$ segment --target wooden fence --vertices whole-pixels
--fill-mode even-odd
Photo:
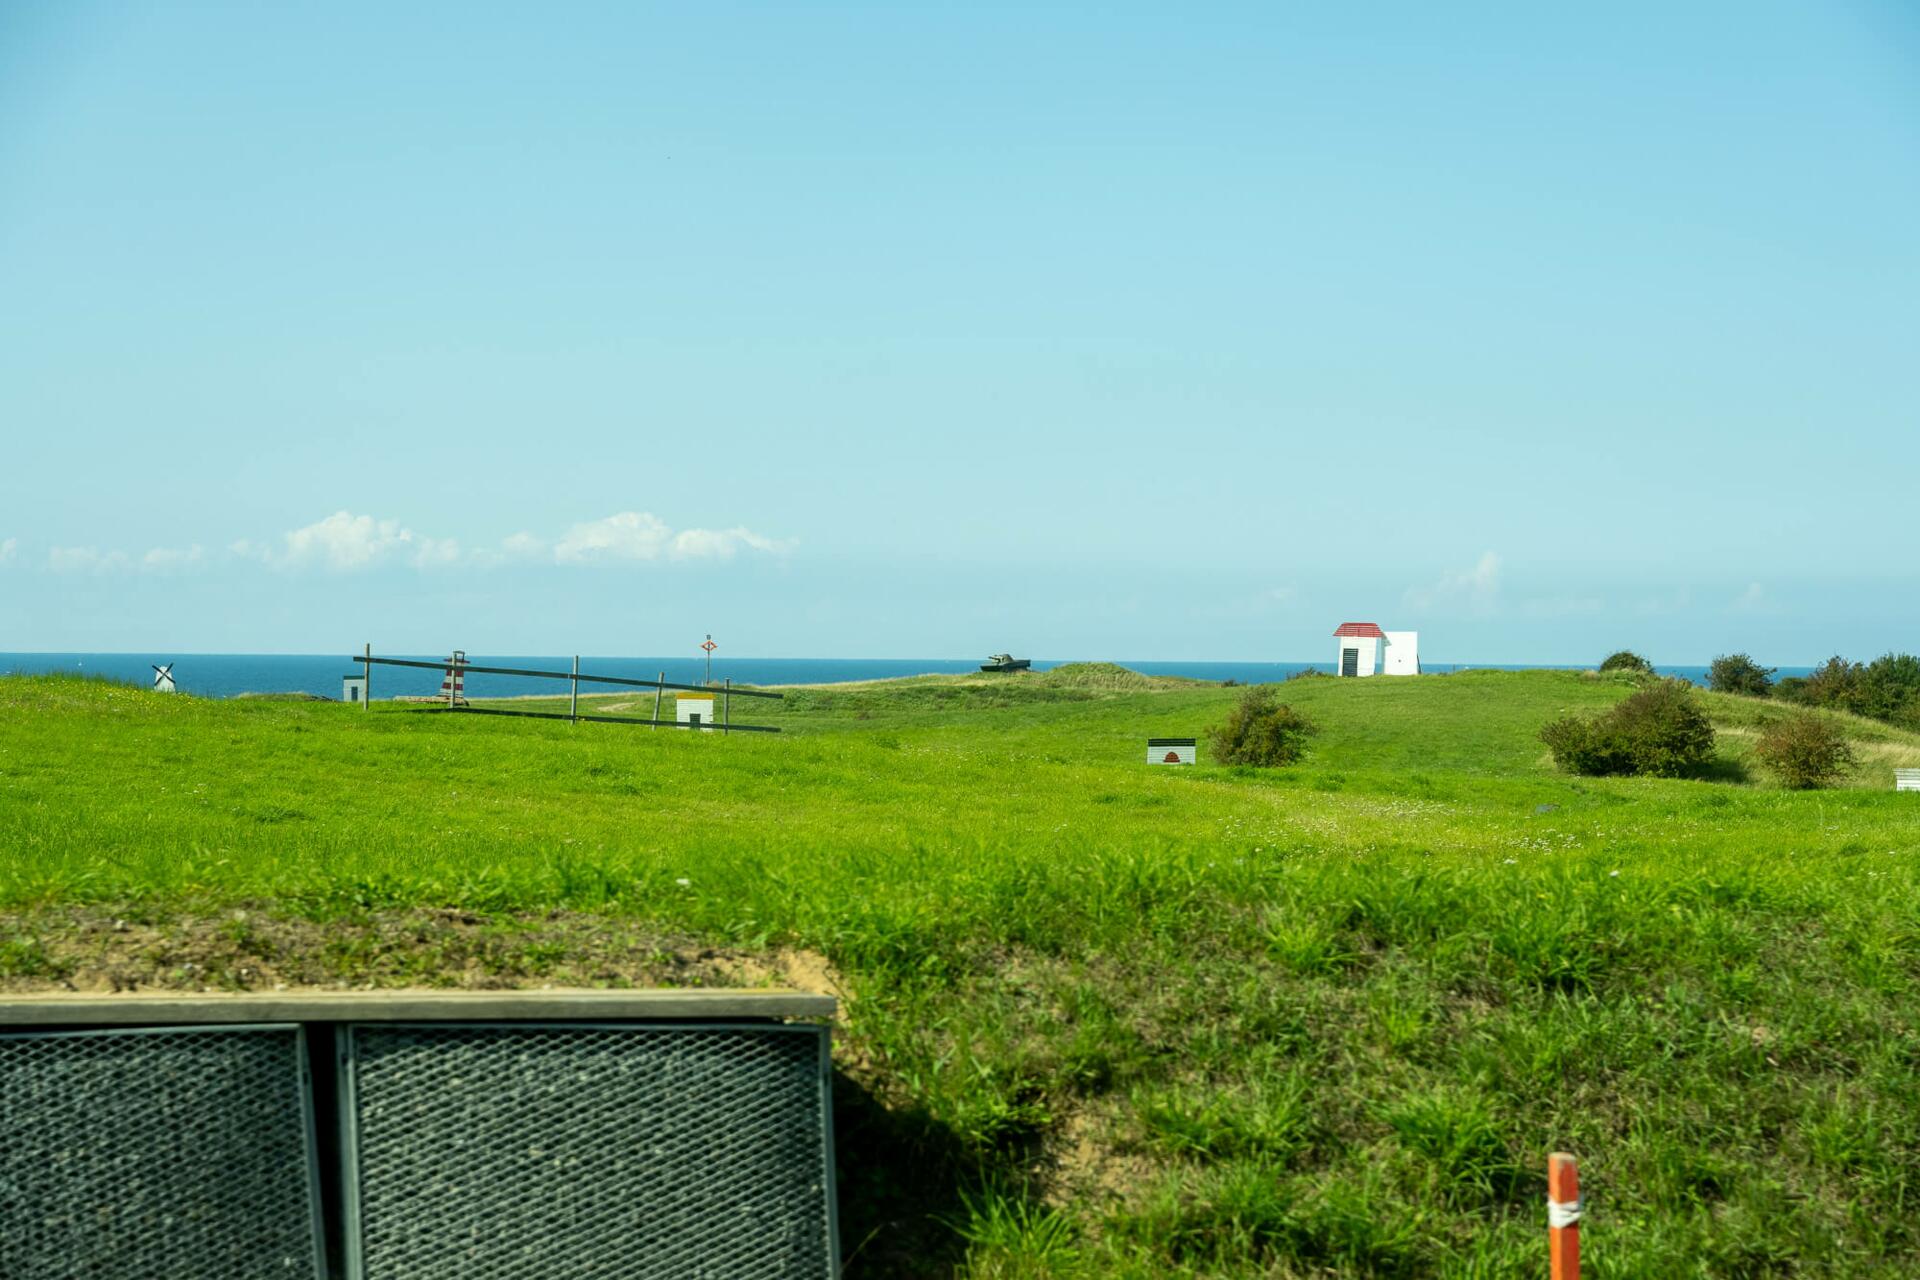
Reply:
[[[364,710],[372,701],[372,669],[375,665],[440,671],[445,673],[446,701],[422,709],[477,714],[709,730],[725,733],[738,732],[778,733],[778,727],[730,723],[730,703],[733,696],[780,700],[785,696],[778,692],[755,689],[733,689],[729,678],[719,687],[667,682],[664,671],[653,681],[583,673],[575,655],[570,672],[488,666],[467,662],[462,651],[443,661],[427,661],[373,656],[370,643],[361,654],[348,659],[363,666],[366,693],[361,704]],[[484,674],[569,681],[569,711],[565,713],[473,706],[460,692],[466,674]],[[582,714],[578,712],[579,685],[584,682],[655,690],[653,719]],[[712,724],[661,720],[661,700],[666,690],[686,691],[720,698],[721,718]]]

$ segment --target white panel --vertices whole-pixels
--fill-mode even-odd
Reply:
[[[1407,631],[1387,631],[1385,635],[1384,673],[1390,675],[1413,675],[1419,672],[1417,632]]]

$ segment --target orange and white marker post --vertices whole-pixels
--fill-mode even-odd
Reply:
[[[1553,1153],[1549,1159],[1548,1182],[1548,1207],[1551,1280],[1580,1280],[1580,1239],[1579,1224],[1582,1214],[1576,1158],[1567,1153]]]

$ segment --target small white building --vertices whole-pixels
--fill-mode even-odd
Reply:
[[[342,701],[353,704],[359,704],[364,702],[366,697],[366,678],[362,675],[343,676],[342,695]]]
[[[1399,675],[1419,675],[1417,632],[1409,631],[1388,632],[1371,622],[1348,622],[1340,625],[1334,633],[1337,640],[1336,673],[1341,676],[1362,677],[1378,674]]]
[[[715,697],[710,693],[678,692],[676,696],[676,716],[678,723],[703,730],[715,727]]]

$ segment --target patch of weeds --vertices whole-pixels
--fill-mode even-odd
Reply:
[[[1381,1117],[1406,1148],[1424,1158],[1436,1173],[1441,1195],[1451,1204],[1464,1205],[1510,1196],[1522,1177],[1487,1106],[1477,1094],[1449,1087],[1411,1093],[1384,1108]]]
[[[989,1183],[976,1190],[961,1190],[962,1212],[942,1219],[970,1246],[961,1275],[971,1280],[1053,1280],[1076,1271],[1082,1256],[1074,1221],[1058,1210],[1041,1206],[999,1185]]]
[[[1140,1213],[1114,1223],[1117,1230],[1167,1254],[1177,1263],[1188,1265],[1227,1262],[1267,1261],[1295,1255],[1301,1234],[1296,1215],[1297,1201],[1285,1192],[1278,1171],[1257,1160],[1231,1161],[1201,1171],[1197,1177],[1177,1176],[1164,1182]]]
[[[1149,1146],[1169,1155],[1213,1160],[1256,1156],[1278,1165],[1305,1146],[1309,1121],[1308,1090],[1304,1078],[1296,1072],[1278,1072],[1261,1079],[1247,1092],[1233,1092],[1211,1087],[1137,1092],[1132,1101]]]
[[[0,937],[0,978],[28,978],[61,979],[70,975],[75,967],[73,961],[54,956],[39,939],[23,936]]]
[[[275,955],[276,948],[268,935],[261,929],[256,921],[245,912],[238,912],[221,922],[217,931],[239,954],[265,958]]]
[[[1304,976],[1330,973],[1354,963],[1359,958],[1358,953],[1344,943],[1338,931],[1328,921],[1312,916],[1288,914],[1275,919],[1270,917],[1265,933],[1268,954],[1293,973]]]

